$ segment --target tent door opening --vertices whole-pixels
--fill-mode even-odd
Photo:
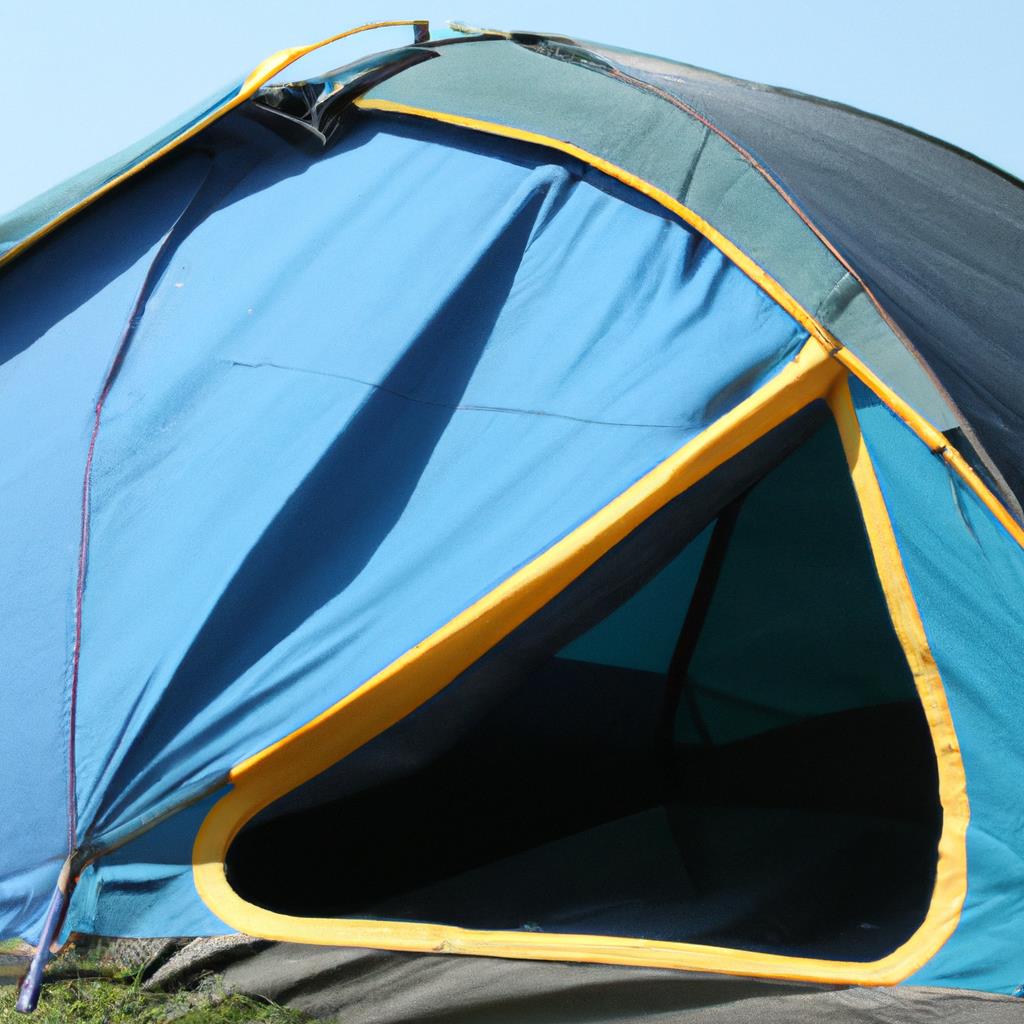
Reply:
[[[846,961],[873,961],[894,950],[920,926],[932,897],[942,819],[933,744],[906,660],[891,624],[835,424],[817,405],[770,435],[653,516],[480,661],[419,709],[323,774],[267,808],[240,832],[226,858],[229,883],[246,901],[289,915],[447,924],[476,929],[637,937]]]

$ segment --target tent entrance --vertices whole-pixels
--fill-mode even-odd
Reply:
[[[902,649],[890,623],[836,428],[830,418],[809,412],[724,467],[726,471],[662,509],[478,663],[411,715],[325,773],[267,808],[243,829],[226,856],[227,879],[243,900],[288,915],[438,923],[470,928],[636,937],[849,961],[875,961],[895,949],[922,924],[933,891],[942,818],[932,741]]]

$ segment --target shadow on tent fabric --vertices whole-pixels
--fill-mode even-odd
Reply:
[[[401,515],[439,439],[451,419],[510,290],[545,196],[537,191],[528,198],[457,287],[438,308],[380,384],[369,389],[363,405],[283,507],[230,582],[178,668],[170,685],[136,742],[161,748],[177,729],[177,718],[160,710],[175,703],[181,691],[216,696],[341,591],[363,570]],[[432,385],[430,401],[406,397],[428,375]],[[117,785],[139,785],[134,773]]]

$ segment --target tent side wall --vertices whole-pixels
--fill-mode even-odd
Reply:
[[[917,442],[904,425],[871,395],[855,384],[853,390],[859,419],[895,531],[901,557],[946,691],[962,750],[971,815],[966,847],[971,879],[960,927],[936,958],[910,979],[914,983],[971,987],[1004,993],[1017,992],[1024,977],[1024,945],[1021,941],[1024,912],[1024,811],[1020,798],[1020,766],[1024,758],[1024,691],[1019,684],[1024,655],[1024,552],[940,460]]]
[[[19,374],[26,398],[50,388],[50,363],[73,331],[107,345],[93,374],[81,373],[79,453],[60,512],[80,536],[82,480],[99,395],[119,344],[124,353],[100,417],[92,464],[77,730],[78,845],[94,856],[151,827],[155,816],[216,787],[235,764],[297,727],[455,615],[781,371],[805,340],[804,331],[707,242],[645,198],[569,158],[444,127],[360,115],[343,146],[309,155],[236,110],[202,137],[122,185],[4,268],[5,300],[30,323],[4,371]],[[524,511],[480,532],[475,489],[523,502]],[[37,939],[47,896],[44,876],[38,905],[12,899],[8,928]],[[431,570],[426,550],[456,560],[425,602],[408,565]],[[301,654],[312,637],[334,652],[303,673],[270,638],[284,635]],[[54,602],[61,614],[74,607],[76,558],[70,549]],[[69,927],[113,919],[75,897]],[[124,878],[149,901],[167,869],[154,861],[153,878]],[[335,530],[338,517],[387,532],[390,556],[376,535]],[[376,559],[358,586],[336,595],[337,571],[361,574],[371,553]],[[310,304],[309,281],[335,281],[337,266],[346,266],[345,289],[331,286]],[[325,209],[307,199],[314,184],[334,199],[325,249]],[[351,262],[351,253],[383,252],[401,287],[373,260]],[[383,165],[408,187],[383,195],[377,190]],[[127,848],[110,863],[105,891],[112,900]],[[33,548],[11,535],[12,573]],[[31,464],[41,486],[54,487],[50,461]],[[325,594],[351,603],[309,617]],[[816,349],[808,373],[828,373],[834,364]],[[434,203],[418,204],[413,186],[432,182]],[[132,271],[122,295],[111,288],[127,258]],[[366,628],[367,607],[382,608],[376,639]],[[134,246],[126,251],[106,244],[112,226]],[[339,682],[339,635],[355,638],[345,650],[345,673]],[[565,234],[574,236],[579,261],[565,260]],[[141,681],[125,707],[121,687],[126,679]],[[424,269],[419,252],[429,249],[444,256]],[[68,842],[61,824],[53,875]],[[568,386],[554,360],[577,368]],[[267,606],[267,572],[281,601]],[[302,271],[281,280],[281,261]]]

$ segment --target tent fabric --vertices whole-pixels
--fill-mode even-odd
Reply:
[[[921,366],[894,335],[858,283],[751,162],[692,115],[655,94],[645,92],[576,60],[551,59],[552,47],[541,52],[502,38],[489,38],[474,46],[446,47],[442,59],[421,64],[367,91],[365,102],[437,111],[573,142],[585,150],[607,160],[679,200],[734,243],[939,429],[956,426],[956,416]],[[529,90],[514,86],[529,81]]]
[[[394,125],[368,117],[337,148],[311,156],[239,114],[223,124],[221,145],[187,148],[85,214],[8,268],[2,301],[15,325],[3,384],[25,407],[4,412],[58,418],[71,436],[39,424],[40,453],[16,458],[24,425],[6,434],[4,501],[16,504],[3,537],[4,577],[33,580],[29,559],[53,551],[53,538],[42,533],[27,496],[43,491],[74,555],[94,405],[117,347],[123,352],[94,445],[88,500],[89,543],[77,692],[75,787],[79,847],[131,829],[162,806],[221,782],[232,765],[298,727],[460,611],[755,389],[802,345],[804,332],[706,241],[646,201],[572,161],[542,161],[530,146],[487,143],[441,128]],[[40,607],[8,628],[3,698],[65,729],[75,592],[73,556],[51,588],[29,587]],[[5,844],[12,895],[35,873],[31,897],[4,901],[4,928],[33,938],[66,846],[66,744],[27,730],[4,740],[12,762],[47,761],[52,805],[46,831],[14,832]],[[83,336],[97,347],[91,371],[61,363],[58,354]],[[44,689],[27,669],[37,645],[45,645],[57,661]],[[41,389],[69,388],[68,400],[47,413],[31,397]],[[128,248],[103,246],[111,231],[134,243],[137,255],[122,272]],[[12,808],[28,800],[37,779],[3,793]],[[88,259],[88,276],[68,272]],[[116,699],[129,679],[131,700]]]
[[[956,148],[895,123],[815,97],[760,85],[663,59],[588,43],[587,49],[681,99],[756,155],[856,270],[949,393],[1020,502],[1024,502],[1024,459],[1019,438],[1024,427],[1024,374],[1019,325],[1024,315],[1024,182]]]
[[[896,634],[919,612],[924,632],[901,647],[929,680],[934,655],[954,724],[932,735],[945,808],[967,806],[941,769],[962,752],[969,806],[967,898],[958,919],[947,889],[939,913],[953,931],[910,981],[1011,994],[1024,983],[1024,826],[1019,801],[1024,536],[994,494],[957,460],[961,444],[995,489],[1020,489],[1018,389],[1019,185],[918,135],[833,107],[566,40],[488,34],[453,45],[424,41],[287,89],[256,90],[306,47],[284,52],[175,125],[0,225],[0,720],[0,756],[17,768],[0,794],[0,933],[40,942],[50,895],[88,860],[63,929],[124,934],[209,934],[229,930],[196,890],[192,842],[242,763],[296,733],[525,569],[687,446],[743,440],[647,525],[684,506],[699,552],[683,574],[699,594],[715,542],[703,533],[798,444],[808,452],[807,405],[847,378],[882,496],[866,515],[894,532],[897,551],[872,553]],[[754,527],[740,510],[718,585],[742,589],[772,541],[775,512],[751,499]],[[858,538],[813,520],[839,485],[828,472],[799,480],[807,520],[793,565],[812,570],[815,546]],[[756,716],[727,731],[733,744],[759,743],[791,708],[787,651]],[[818,650],[867,665],[857,634],[885,622],[854,610]],[[845,675],[814,722],[873,703]],[[782,434],[757,434],[745,412],[756,395],[780,411]],[[863,201],[880,154],[899,209]],[[737,621],[719,620],[713,593],[704,625],[726,655]],[[774,618],[767,585],[749,601],[757,627]],[[595,598],[585,571],[560,598]],[[752,630],[734,649],[772,661]],[[486,674],[511,648],[498,646],[468,671]],[[741,674],[709,689],[728,699]],[[565,607],[552,596],[537,621]],[[583,645],[572,667],[594,664]],[[781,181],[789,200],[744,149]],[[837,157],[820,151],[838,133]]]
[[[0,420],[4,447],[0,466],[0,512],[5,527],[0,535],[3,612],[0,616],[0,717],[6,723],[23,723],[23,728],[5,728],[0,743],[5,763],[19,767],[4,796],[2,897],[4,934],[35,928],[61,865],[73,844],[68,797],[70,686],[75,637],[74,610],[81,528],[82,481],[91,428],[91,411],[113,355],[119,333],[165,233],[194,190],[204,167],[193,159],[168,167],[161,182],[144,181],[119,198],[120,220],[130,245],[107,247],[104,225],[75,224],[62,238],[59,252],[39,250],[11,268],[0,282],[5,328],[1,339]],[[95,324],[108,323],[105,333],[92,333]],[[54,277],[65,282],[59,294],[53,287]],[[73,275],[63,273],[69,265],[80,269]]]
[[[1024,553],[979,506],[976,498],[885,409],[864,389],[853,386],[858,415],[894,525],[900,550],[947,692],[964,758],[972,814],[967,836],[971,881],[959,928],[933,961],[913,978],[919,983],[957,984],[966,978],[991,991],[1014,992],[1024,976],[1024,952],[1019,941],[1024,910],[1024,818],[1015,768],[1024,756],[1024,743],[1019,726],[1024,709],[1024,694],[1018,684],[1024,652]]]
[[[244,82],[238,81],[224,87],[137,142],[63,182],[6,214],[0,220],[0,262],[21,248],[25,243],[74,210],[81,202],[137,168],[190,130],[211,119],[239,97]]]
[[[232,82],[135,143],[75,175],[0,217],[0,266],[14,258],[48,233],[114,187],[145,168],[246,100],[278,73],[300,58],[325,45],[370,29],[393,27],[412,27],[415,41],[423,41],[428,23],[417,21],[391,21],[366,24],[350,29],[315,44],[282,50],[266,58],[245,78]],[[410,47],[358,60],[347,66],[343,74],[332,75],[330,86],[340,95],[344,94],[354,80],[365,80],[367,84],[378,81],[418,60],[434,56],[434,50]]]
[[[91,863],[84,871],[75,890],[61,936],[64,941],[74,933],[144,939],[156,936],[219,936],[234,932],[197,896],[192,875],[192,850],[196,834],[203,820],[226,790],[221,788],[172,814],[146,831]]]
[[[455,47],[450,39],[394,51],[387,62],[375,56],[312,82],[305,92],[331,96],[366,90],[375,101],[429,103],[442,97],[441,107],[462,114],[498,120],[562,138],[567,136],[684,200],[749,254],[939,429],[955,428],[959,418],[919,364],[903,347],[858,284],[752,164],[685,111],[624,83],[598,79],[591,70],[550,56],[556,48],[547,46],[542,54],[489,34]],[[22,220],[45,224],[48,203],[38,202],[18,211],[0,233],[23,241]],[[217,117],[271,75],[252,73],[241,90],[210,111]],[[281,112],[282,89],[264,89],[263,108]],[[87,175],[71,192],[81,196],[91,180]],[[119,172],[130,170],[138,161],[120,162]],[[530,90],[515,89],[515,82],[531,81]],[[106,180],[103,165],[96,169],[96,180]],[[271,58],[264,65],[284,64]],[[443,61],[417,59],[442,56]]]
[[[466,927],[639,937],[839,960],[877,961],[920,928],[931,897],[940,810],[931,740],[906,662],[888,618],[836,428],[812,406],[706,481],[723,495],[747,492],[691,665],[695,701],[665,706],[672,657],[637,668],[634,656],[651,657],[651,638],[624,628],[620,613],[639,602],[652,623],[681,637],[702,560],[706,530],[689,540],[708,515],[707,487],[688,490],[653,516],[461,676],[402,721],[254,818],[233,844],[225,864],[232,887],[251,903],[290,915],[449,923]],[[861,756],[864,748],[890,750],[885,758]],[[289,870],[301,849],[302,872]]]

